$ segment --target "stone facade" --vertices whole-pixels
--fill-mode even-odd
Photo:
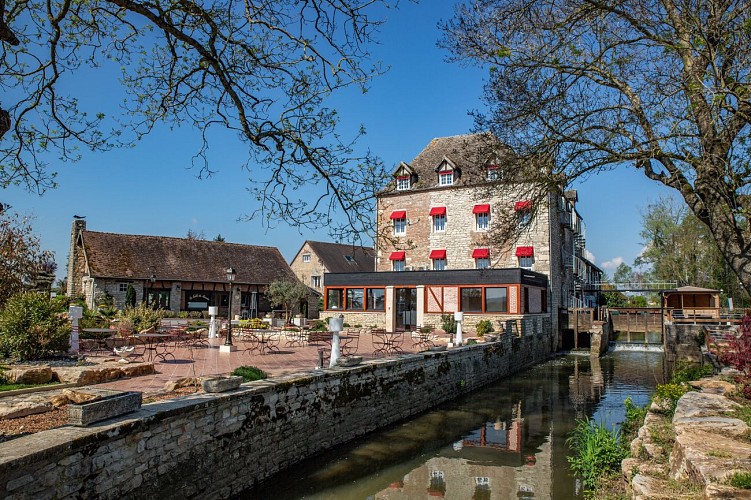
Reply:
[[[311,247],[311,245],[306,241],[296,256],[290,264],[290,267],[300,281],[322,294],[324,283],[323,277],[327,270],[322,260]],[[308,256],[309,260],[306,262],[304,256]]]
[[[241,385],[239,390],[218,394],[203,394],[146,405],[137,412],[85,428],[62,427],[0,444],[0,491],[4,498],[20,499],[33,498],[233,498],[260,481],[312,455],[408,417],[546,359],[551,354],[550,337],[531,326],[522,337],[505,335],[497,342],[473,345],[442,352],[403,356],[397,359],[375,361],[352,368],[335,368]]]

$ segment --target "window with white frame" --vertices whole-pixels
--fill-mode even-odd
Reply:
[[[433,216],[433,228],[434,232],[441,232],[445,231],[446,227],[446,217],[445,213],[441,214],[437,214]]]
[[[432,259],[433,265],[433,270],[440,271],[441,271],[445,270],[446,266],[446,261],[445,257],[443,258],[438,258]]]
[[[302,260],[304,263],[308,263],[311,262],[311,254],[303,254],[302,256]]]
[[[480,258],[475,258],[475,263],[476,269],[486,269],[490,267],[490,259],[487,257],[478,257]]]
[[[439,173],[439,186],[446,186],[453,185],[454,181],[454,175],[453,171],[443,171]]]
[[[532,256],[519,256],[518,259],[520,268],[528,269],[532,269],[534,262],[534,257]]]
[[[489,181],[495,181],[500,180],[501,176],[501,172],[499,167],[498,166],[492,165],[488,167],[486,173],[486,180]]]
[[[408,176],[401,176],[397,178],[396,189],[400,191],[405,190],[409,190],[411,186],[410,177]]]
[[[406,234],[406,230],[407,222],[406,218],[399,218],[393,219],[394,231],[394,236],[402,236]]]
[[[487,231],[489,227],[490,215],[490,211],[487,212],[475,213],[476,223],[476,230],[481,231]]]
[[[405,260],[393,260],[392,263],[392,267],[393,271],[404,271],[405,269]]]
[[[321,276],[311,276],[311,287],[316,289],[321,287]]]

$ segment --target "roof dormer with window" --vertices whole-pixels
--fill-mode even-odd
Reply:
[[[437,183],[438,186],[449,186],[454,185],[457,180],[461,177],[461,169],[456,166],[451,160],[446,157],[444,157],[435,170],[438,176]]]
[[[417,175],[407,163],[401,162],[399,166],[394,172],[393,175],[395,179],[395,186],[397,191],[404,191],[412,189],[417,180]]]

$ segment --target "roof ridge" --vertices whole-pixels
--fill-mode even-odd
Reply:
[[[193,239],[184,237],[168,236],[152,235],[138,234],[118,233],[102,231],[84,230],[83,233],[93,233],[106,235],[138,237],[157,239],[168,239],[184,241],[191,241],[215,244],[221,244],[251,247],[277,249],[279,248],[269,245],[262,245],[241,243],[233,242],[219,241],[200,239]]]

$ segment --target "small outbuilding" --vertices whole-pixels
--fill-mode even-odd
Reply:
[[[691,286],[685,286],[663,291],[663,303],[665,308],[669,313],[670,318],[674,321],[690,320],[691,321],[704,319],[709,320],[715,320],[720,318],[720,311],[721,307],[719,290],[710,289]]]

